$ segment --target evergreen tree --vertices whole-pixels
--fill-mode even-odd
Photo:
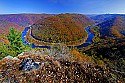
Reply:
[[[9,49],[12,51],[13,51],[17,52],[15,53],[18,54],[24,51],[25,47],[22,42],[21,33],[22,32],[17,32],[14,28],[10,28],[9,35],[8,33],[7,37],[10,43],[9,45]]]

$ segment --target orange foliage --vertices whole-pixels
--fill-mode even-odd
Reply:
[[[91,62],[91,58],[89,56],[80,54],[78,51],[74,50],[70,52],[70,56],[73,57],[74,57],[75,61],[76,60],[87,62]]]
[[[112,34],[117,37],[121,37],[122,36],[118,30],[117,31],[117,26],[112,26],[111,31]]]

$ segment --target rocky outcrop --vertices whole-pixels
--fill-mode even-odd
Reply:
[[[100,66],[92,63],[90,61],[90,63],[83,61],[74,61],[62,58],[63,57],[58,58],[52,57],[54,56],[44,55],[33,54],[31,55],[26,53],[25,52],[23,56],[18,56],[19,60],[4,59],[0,60],[0,83],[49,83],[47,82],[52,83],[89,83],[124,83],[124,80],[122,80],[124,76],[124,73],[122,72],[117,71],[105,66],[105,67]],[[19,70],[20,68],[20,72]]]

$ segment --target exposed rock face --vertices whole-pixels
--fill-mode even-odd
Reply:
[[[5,57],[5,59],[9,59],[12,60],[13,58],[13,57],[9,55]]]
[[[17,56],[23,56],[24,54],[24,52],[22,52],[22,53]]]
[[[30,71],[31,69],[35,69],[39,68],[40,64],[40,62],[36,62],[32,59],[30,58],[26,58],[28,59],[24,59],[20,64],[20,70]]]
[[[4,59],[13,60],[19,60],[19,58],[8,55],[9,56],[4,57]]]

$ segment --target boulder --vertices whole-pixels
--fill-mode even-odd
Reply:
[[[21,70],[30,71],[30,70],[39,68],[40,64],[40,62],[36,62],[32,59],[30,58],[26,58],[28,59],[24,59],[20,64],[20,68],[19,69]]]

